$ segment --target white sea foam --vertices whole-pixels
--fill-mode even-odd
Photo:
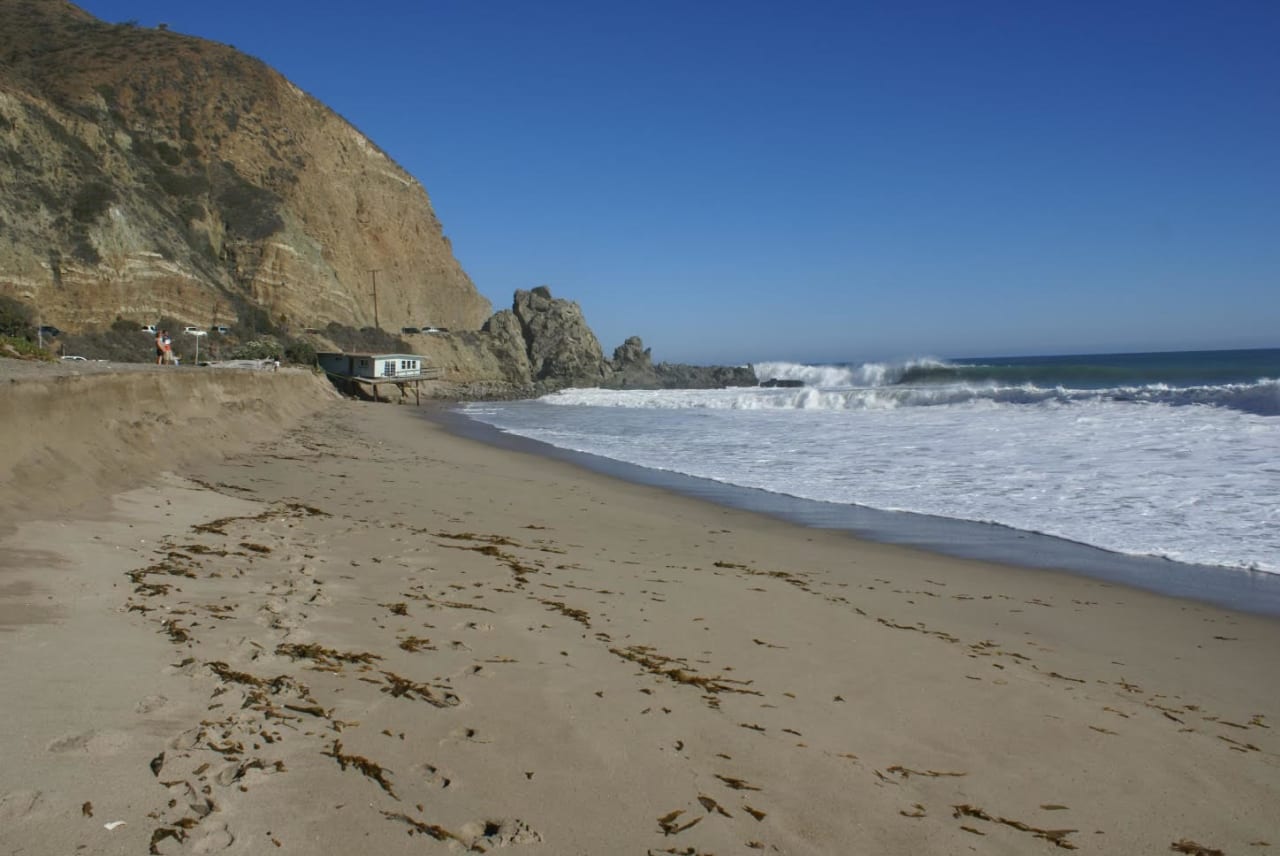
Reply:
[[[1172,387],[1162,384],[1095,389],[1077,389],[1062,387],[1041,387],[1028,383],[1013,385],[954,383],[918,386],[874,384],[850,386],[837,367],[830,367],[829,381],[839,377],[842,382],[828,386],[736,388],[713,390],[630,390],[568,389],[542,399],[548,404],[623,408],[765,410],[839,410],[888,409],[973,403],[1012,404],[1062,404],[1104,402],[1178,406],[1203,405],[1231,408],[1261,415],[1280,415],[1280,381],[1264,379],[1255,383],[1186,387]]]
[[[1178,561],[1280,572],[1280,418],[1260,414],[1279,412],[1277,382],[1183,389],[1155,386],[1100,390],[954,384],[910,388],[869,382],[877,369],[838,376],[837,367],[816,367],[828,387],[691,391],[570,390],[533,402],[473,406],[472,415],[506,430],[563,447],[637,464],[805,498],[993,523],[1057,536],[1124,553],[1167,557]],[[1261,399],[1260,409],[1237,407],[1241,399]]]

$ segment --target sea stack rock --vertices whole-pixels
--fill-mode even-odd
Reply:
[[[531,369],[527,347],[520,321],[512,310],[504,309],[491,316],[483,326],[481,332],[487,335],[488,348],[496,356],[504,374],[504,380],[518,386],[526,386],[531,383]]]
[[[640,336],[632,336],[614,350],[612,364],[614,372],[610,382],[610,386],[647,388],[656,387],[658,383],[651,355],[651,349],[645,348]]]
[[[548,287],[540,286],[529,291],[519,290],[515,292],[512,311],[520,326],[526,346],[531,379],[535,382],[551,381],[558,386],[574,385],[599,386],[613,371],[606,361],[598,340],[587,324],[579,305],[573,301],[553,298]]]

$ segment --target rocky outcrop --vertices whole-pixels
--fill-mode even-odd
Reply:
[[[752,367],[700,366],[665,362],[653,365],[650,349],[645,349],[640,336],[632,336],[614,351],[612,375],[606,385],[619,388],[701,389],[757,385],[757,378]]]
[[[598,340],[587,324],[579,305],[573,301],[553,298],[548,287],[540,286],[529,291],[519,290],[515,292],[512,311],[520,326],[527,351],[530,377],[533,382],[563,386],[599,386],[611,373],[611,366],[606,361]]]
[[[734,387],[756,386],[759,382],[751,366],[699,366],[666,362],[655,365],[656,387],[667,389],[712,389]]]
[[[650,349],[645,348],[640,336],[631,336],[614,350],[612,362],[614,373],[611,384],[618,387],[642,387],[655,383],[656,375]]]
[[[426,324],[475,331],[492,311],[455,259],[423,186],[354,127],[261,62],[220,44],[163,30],[102,22],[63,0],[0,0],[0,291],[38,307],[42,321],[76,333],[118,319],[151,324],[163,315],[201,326],[244,321],[296,331],[336,323],[389,329]]]
[[[604,358],[598,341],[575,302],[554,298],[546,286],[515,292],[512,308],[494,313],[480,331],[413,336],[412,349],[426,357],[429,365],[441,368],[445,385],[436,392],[444,396],[470,398],[507,398],[536,396],[571,386],[595,386],[613,388],[713,388],[757,385],[756,377],[751,367],[703,366],[653,362],[651,352],[637,335],[629,338],[614,351],[612,361]]]
[[[520,321],[513,310],[502,310],[493,315],[480,330],[487,338],[474,340],[476,344],[483,344],[488,351],[494,355],[502,366],[502,380],[517,385],[527,385],[532,382],[533,374],[529,359],[529,347]]]

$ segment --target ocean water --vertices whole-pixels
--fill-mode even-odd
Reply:
[[[571,389],[533,401],[469,404],[462,412],[503,432],[630,464],[818,502],[986,523],[1060,538],[1119,554],[1280,574],[1280,349],[1264,350],[969,359],[823,365],[775,362],[754,364],[758,377],[804,382],[802,387],[659,391]]]

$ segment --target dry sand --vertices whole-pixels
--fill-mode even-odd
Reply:
[[[0,562],[0,749],[0,854],[486,852],[505,847],[552,854],[923,853],[1280,853],[1280,622],[1075,577],[941,557],[807,529],[451,436],[414,409],[334,401],[306,417],[321,400],[307,378],[284,379],[225,420],[216,450],[161,466],[120,465],[122,490],[83,505],[113,482],[59,475],[28,511],[11,506]],[[108,441],[85,429],[71,458],[89,461],[139,427],[121,420]],[[30,470],[0,455],[8,481],[38,495]],[[32,427],[0,391],[6,435]],[[71,402],[63,415],[93,418]]]

